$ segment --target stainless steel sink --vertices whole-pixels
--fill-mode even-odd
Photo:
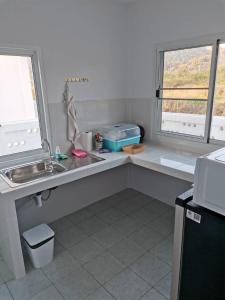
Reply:
[[[36,180],[46,178],[66,171],[70,171],[76,169],[105,160],[105,159],[97,156],[90,154],[84,158],[70,157],[63,161],[59,162],[51,159],[47,159],[34,162],[12,167],[6,169],[0,170],[0,176],[7,182],[9,186],[14,187]]]
[[[31,181],[50,176],[66,171],[66,167],[65,167],[61,164],[53,160],[48,159],[50,160],[44,160],[38,161],[31,163],[13,167],[11,168],[3,169],[0,173],[4,180],[12,187],[14,187]]]
[[[88,154],[88,156],[84,158],[80,158],[73,156],[71,156],[67,159],[62,161],[62,163],[66,168],[68,170],[73,170],[78,169],[82,167],[86,167],[86,166],[94,164],[105,160],[105,159],[92,154]]]

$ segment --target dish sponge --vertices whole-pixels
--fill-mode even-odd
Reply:
[[[88,153],[85,151],[81,149],[73,149],[71,153],[73,153],[71,154],[79,158],[84,158],[88,156]]]

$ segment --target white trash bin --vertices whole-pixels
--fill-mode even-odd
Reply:
[[[45,224],[41,224],[25,232],[24,232],[22,236],[25,243],[26,248],[31,260],[34,267],[36,268],[40,268],[46,265],[52,261],[53,260],[54,252],[54,238],[55,234],[53,230],[47,225]]]

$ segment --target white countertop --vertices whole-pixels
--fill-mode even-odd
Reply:
[[[50,177],[41,179],[12,188],[0,177],[0,199],[15,200],[52,187],[61,185],[95,174],[129,163],[165,174],[191,182],[193,182],[193,178],[196,160],[199,154],[177,151],[173,149],[165,147],[153,145],[148,145],[145,151],[141,153],[133,155],[128,155],[122,152],[99,154],[95,152],[92,153],[96,155],[105,159],[105,160],[73,170],[64,172]]]

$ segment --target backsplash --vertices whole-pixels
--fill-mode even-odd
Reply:
[[[78,122],[79,127],[80,131],[85,131],[97,128],[105,124],[117,123],[123,121],[130,121],[128,110],[127,100],[120,99],[110,100],[87,100],[77,101],[76,103]],[[67,117],[64,110],[64,103],[49,103],[49,114],[52,137],[53,147],[59,145],[62,151],[67,152],[71,145],[67,140]]]

